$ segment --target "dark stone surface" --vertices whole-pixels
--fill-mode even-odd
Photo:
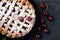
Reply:
[[[54,17],[54,21],[53,22],[49,22],[45,17],[46,21],[47,26],[48,24],[48,29],[50,29],[50,34],[46,35],[47,34],[43,34],[43,36],[41,40],[60,40],[60,0],[34,0],[35,4],[39,6],[39,3],[43,1],[46,2],[49,6],[48,10],[49,14],[53,16]],[[38,7],[38,9],[39,9],[39,8]],[[38,13],[38,12],[37,11],[37,13]]]

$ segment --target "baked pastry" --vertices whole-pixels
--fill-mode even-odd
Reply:
[[[35,23],[35,19],[36,15],[35,16],[35,11],[31,3],[27,0],[1,0],[0,3],[0,33],[6,36],[7,37],[13,38],[17,38],[22,37],[29,33],[32,29]]]

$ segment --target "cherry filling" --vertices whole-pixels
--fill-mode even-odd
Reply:
[[[12,12],[15,12],[15,9],[13,9]]]
[[[20,10],[18,13],[19,16],[20,12]]]
[[[10,24],[9,26],[11,27],[14,26]]]
[[[9,9],[10,5],[6,8]]]
[[[26,19],[27,21],[31,21],[33,19],[31,17],[27,17]]]
[[[23,22],[24,18],[23,20],[23,17],[18,17],[19,21]]]
[[[9,16],[12,16],[12,14],[9,14]]]
[[[18,6],[16,3],[15,6]]]
[[[3,23],[2,27],[5,28],[4,24]]]
[[[2,6],[3,7],[7,4],[5,3],[3,3]]]
[[[29,23],[25,22],[25,24],[29,25]]]
[[[10,28],[7,29],[10,31]]]
[[[18,32],[21,33],[22,36],[22,31],[20,31]]]
[[[17,25],[18,26],[20,26],[19,22]]]
[[[14,23],[14,20],[11,22]]]
[[[25,3],[22,4],[25,5]]]
[[[25,30],[28,28],[24,26],[22,28]]]
[[[7,13],[7,10],[4,12]]]

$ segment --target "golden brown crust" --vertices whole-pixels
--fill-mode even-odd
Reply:
[[[30,4],[30,2],[28,1],[26,1],[26,5],[29,6]]]
[[[1,29],[3,30],[2,33],[4,35],[8,33],[6,29],[4,28]]]
[[[7,2],[7,0],[2,0],[3,2]]]
[[[27,3],[25,2],[29,0],[21,0],[22,3]]]

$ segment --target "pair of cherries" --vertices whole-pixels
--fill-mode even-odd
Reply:
[[[43,31],[46,33],[50,32],[49,31],[47,28],[47,24],[46,26],[45,21],[44,19],[40,19],[40,22],[43,28]]]
[[[21,15],[19,18],[18,16],[18,20],[22,22],[24,19]],[[27,21],[31,21],[31,17],[27,17],[26,19]]]

